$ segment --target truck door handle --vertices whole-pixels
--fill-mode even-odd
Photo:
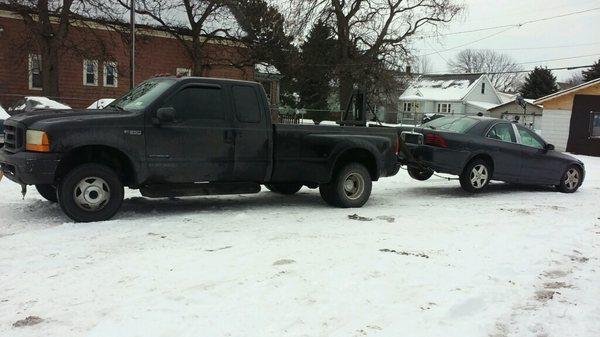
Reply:
[[[227,143],[233,143],[235,138],[235,131],[233,130],[225,130],[224,133],[224,141]]]

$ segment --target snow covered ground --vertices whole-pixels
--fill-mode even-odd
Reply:
[[[0,184],[0,336],[88,336],[92,337],[225,336],[337,336],[443,337],[490,336],[600,336],[600,158],[582,157],[589,174],[581,190],[569,196],[546,188],[523,188],[497,183],[486,194],[474,196],[463,193],[457,183],[434,178],[426,182],[411,181],[405,171],[375,184],[370,202],[361,209],[351,210],[326,207],[316,190],[303,189],[297,196],[284,197],[264,191],[258,195],[149,200],[129,191],[121,213],[113,221],[87,224],[70,223],[57,206],[42,200],[33,190],[21,201],[19,186],[5,179]]]

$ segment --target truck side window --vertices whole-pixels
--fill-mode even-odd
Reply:
[[[252,87],[248,86],[239,86],[237,85],[232,87],[233,92],[233,96],[237,119],[242,122],[246,122],[253,123],[260,122],[261,118],[260,107],[259,103],[258,98],[255,91]]]
[[[171,107],[175,108],[177,121],[182,121],[198,119],[226,119],[221,89],[217,88],[197,87],[189,87],[183,89],[172,96],[165,102],[164,107]]]

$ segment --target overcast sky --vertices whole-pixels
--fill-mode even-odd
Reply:
[[[550,68],[591,64],[600,58],[600,0],[591,1],[583,0],[465,0],[466,9],[459,19],[449,25],[443,33],[452,33],[502,25],[522,23],[526,21],[555,16],[594,8],[598,9],[584,13],[525,25],[518,28],[503,28],[455,35],[443,36],[439,40],[430,38],[415,42],[416,54],[429,54],[433,72],[447,72],[446,60],[450,59],[459,51],[466,48],[485,49],[494,49],[510,55],[521,64],[526,71],[537,65],[544,65]],[[555,71],[559,80],[564,80],[570,77],[570,71]],[[595,55],[585,57],[543,62],[538,61],[553,59],[577,57],[584,55]],[[443,51],[465,44],[470,44],[453,50]],[[493,37],[485,38],[496,33]]]

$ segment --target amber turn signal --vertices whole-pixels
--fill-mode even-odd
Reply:
[[[33,130],[27,130],[26,135],[26,151],[45,152],[50,152],[50,144],[48,136],[45,132],[41,131]]]

